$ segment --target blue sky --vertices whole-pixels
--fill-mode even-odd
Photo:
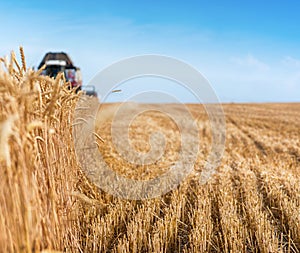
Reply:
[[[103,68],[123,58],[144,54],[163,54],[183,60],[196,68],[209,80],[222,102],[245,102],[300,101],[300,1],[230,1],[66,1],[34,1],[0,1],[0,26],[2,30],[0,40],[0,56],[8,55],[11,50],[18,51],[19,44],[24,46],[28,64],[37,66],[45,53],[49,51],[67,51],[75,63],[81,68],[85,84]],[[190,97],[175,89],[174,93],[189,102]],[[101,89],[99,83],[96,88]]]

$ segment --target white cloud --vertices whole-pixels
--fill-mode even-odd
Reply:
[[[292,57],[290,56],[286,56],[282,61],[283,64],[288,67],[293,67],[300,68],[300,60]]]
[[[270,69],[269,65],[265,63],[257,58],[250,54],[249,54],[245,57],[235,57],[231,58],[231,61],[236,64],[240,66],[250,68],[256,70],[263,71],[267,71]]]

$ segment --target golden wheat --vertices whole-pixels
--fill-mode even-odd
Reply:
[[[26,67],[23,49],[20,48],[22,63],[21,67],[12,52],[11,59],[0,58],[0,151],[0,252],[216,252],[300,252],[300,246],[300,116],[300,104],[272,104],[224,105],[227,122],[226,147],[222,163],[216,175],[205,185],[199,184],[199,177],[210,149],[211,137],[210,124],[202,105],[188,105],[198,124],[201,144],[194,172],[178,187],[165,195],[155,199],[130,201],[116,198],[104,192],[87,179],[76,160],[72,135],[72,125],[75,106],[79,95],[69,89],[61,74],[55,79],[40,76],[41,70],[34,72]],[[131,164],[118,156],[110,134],[112,116],[118,105],[104,105],[104,117],[99,119],[95,135],[99,141],[99,150],[107,163],[117,172],[129,178],[152,178],[166,171],[178,158],[177,152],[180,146],[180,133],[172,120],[156,112],[149,112],[139,115],[131,125],[129,132],[133,147],[140,152],[147,152],[149,148],[148,138],[152,131],[160,131],[165,134],[167,143],[165,153],[156,164],[144,166]],[[176,105],[167,105],[176,113]]]

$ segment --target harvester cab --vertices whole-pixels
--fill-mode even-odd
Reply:
[[[70,58],[66,53],[62,52],[50,52],[45,55],[40,64],[38,67],[39,69],[43,66],[45,65],[45,69],[42,71],[42,75],[46,75],[55,78],[58,74],[59,73],[63,72],[67,81],[69,81],[71,85],[73,88],[77,88],[77,91],[82,89],[82,78],[80,68],[76,67],[73,63]]]

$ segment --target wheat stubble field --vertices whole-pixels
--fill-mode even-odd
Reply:
[[[147,200],[124,200],[111,196],[97,188],[85,176],[76,160],[72,136],[73,114],[78,95],[68,89],[61,75],[54,80],[27,69],[24,62],[18,66],[13,54],[11,60],[1,59],[3,67],[0,73],[0,169],[0,252],[170,252],[300,252],[300,104],[224,104],[223,108],[226,116],[226,144],[222,163],[213,178],[203,186],[199,182],[199,177],[210,149],[211,136],[209,123],[202,105],[187,105],[197,122],[201,144],[194,172],[176,189],[159,198]],[[156,111],[146,112],[138,116],[129,129],[132,146],[139,152],[149,152],[148,136],[152,131],[159,130],[166,135],[166,151],[157,163],[145,166],[135,166],[118,157],[110,137],[110,120],[114,105],[106,105],[107,118],[98,118],[97,133],[105,142],[98,140],[99,150],[113,170],[129,178],[144,179],[152,178],[164,172],[177,158],[176,153],[180,147],[180,132],[171,119]],[[158,111],[160,106],[170,106],[176,114],[177,105],[157,105]]]
[[[237,104],[224,106],[227,122],[226,148],[222,164],[217,173],[209,183],[204,185],[199,185],[199,176],[209,149],[211,140],[209,123],[203,105],[187,105],[198,123],[201,145],[197,162],[195,166],[195,173],[175,191],[168,194],[161,199],[142,203],[137,208],[132,210],[132,206],[122,211],[125,221],[125,229],[116,243],[120,249],[127,248],[129,252],[137,247],[136,251],[165,252],[271,252],[284,251],[299,252],[300,226],[300,211],[299,207],[300,191],[299,171],[300,167],[299,130],[300,123],[299,119],[300,109],[300,104]],[[147,151],[147,139],[152,131],[161,131],[169,139],[164,156],[155,164],[147,166],[131,166],[120,160],[111,143],[109,123],[103,124],[98,131],[105,141],[100,146],[100,150],[105,156],[107,161],[117,172],[132,178],[137,178],[141,175],[148,180],[152,174],[156,176],[170,166],[176,158],[176,151],[180,143],[178,130],[170,118],[163,116],[158,112],[152,111],[138,116],[130,128],[129,135],[134,139],[132,143],[138,151]],[[178,105],[154,105],[159,112],[160,106],[170,106],[172,111],[180,113]]]

